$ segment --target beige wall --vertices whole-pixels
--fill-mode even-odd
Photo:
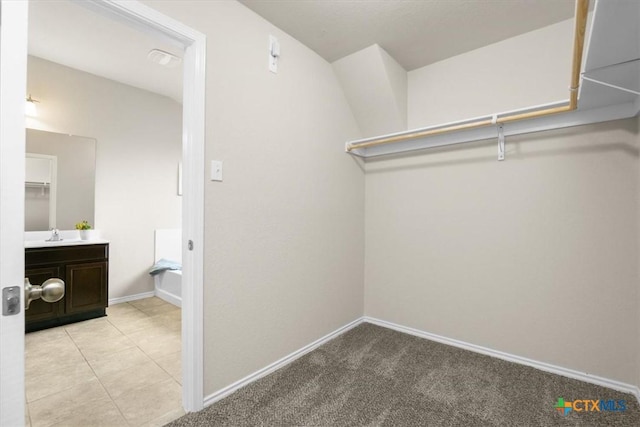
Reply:
[[[114,298],[132,295],[153,290],[153,282],[147,272],[154,261],[154,229],[181,227],[181,198],[177,196],[177,170],[181,155],[181,106],[171,99],[34,57],[29,57],[27,91],[40,101],[37,119],[27,119],[27,127],[37,129],[91,137],[97,140],[96,161],[95,228],[101,231],[102,236],[110,241],[109,297]]]
[[[242,378],[361,316],[363,311],[363,257],[364,177],[360,165],[344,152],[344,141],[360,136],[356,123],[329,63],[237,2],[149,1],[149,5],[207,35],[206,165],[213,159],[224,160],[224,182],[207,182],[205,188],[205,396]],[[269,34],[275,35],[282,45],[277,75],[268,71],[267,50]]]
[[[635,119],[507,138],[507,160],[497,163],[495,141],[480,142],[392,160],[371,161],[367,163],[365,310],[366,315],[497,350],[633,384],[637,378],[637,341],[630,337],[638,337],[638,151],[640,146]]]
[[[550,363],[632,383],[638,379],[638,329],[638,138],[636,121],[629,120],[509,138],[506,161],[498,164],[494,140],[432,151],[427,154],[372,161],[367,164],[366,193],[362,165],[342,151],[345,141],[361,135],[330,64],[237,2],[147,1],[152,7],[208,35],[206,164],[213,159],[224,160],[225,181],[205,183],[205,395],[217,391],[362,315],[367,315]],[[440,108],[427,107],[420,98],[431,92],[426,81],[445,72],[435,65],[409,76],[409,127],[418,126],[565,98],[566,82],[540,78],[523,94],[504,82],[508,95],[492,105],[494,89],[473,85],[474,96],[464,108],[436,96],[427,101]],[[104,158],[111,161],[125,159],[114,184],[126,185],[143,159],[130,144]],[[279,37],[282,47],[278,75],[268,72],[266,49],[269,33]],[[110,215],[121,221],[133,214],[116,203]],[[92,119],[80,110],[76,133],[90,135],[80,124]],[[526,57],[506,64],[526,66]],[[100,150],[104,136],[94,134]],[[554,66],[568,65],[558,59]]]
[[[391,56],[378,45],[375,44],[331,63],[337,77],[361,132],[363,138],[407,130],[407,73]]]
[[[637,385],[640,372],[638,338],[638,231],[638,151],[640,147],[636,119],[626,120],[507,138],[506,161],[496,161],[496,140],[430,150],[425,153],[368,161],[366,167],[366,206],[365,315],[520,356]],[[409,72],[409,128],[418,127],[566,99],[570,62],[572,21],[566,21]]]
[[[380,54],[393,95],[398,114],[400,118],[401,130],[407,130],[407,106],[408,84],[408,75],[406,70],[390,55],[383,49],[379,47]]]
[[[573,20],[571,19],[518,36],[408,72],[408,125],[410,129],[428,126],[521,108],[568,99],[568,91],[572,53],[573,31]]]

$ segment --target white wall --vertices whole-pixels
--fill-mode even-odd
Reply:
[[[28,92],[40,101],[37,119],[27,119],[27,127],[37,129],[96,138],[96,175],[95,228],[101,231],[102,236],[110,241],[109,298],[132,295],[153,290],[153,282],[147,272],[154,261],[154,228],[180,228],[181,216],[181,198],[177,196],[177,170],[181,155],[181,106],[171,99],[34,57],[28,57]]]
[[[213,159],[224,160],[224,182],[207,182],[205,188],[205,356],[205,396],[220,389],[298,349],[361,316],[363,311],[364,231],[364,178],[361,165],[344,152],[344,142],[361,135],[330,64],[309,49],[264,20],[238,2],[150,1],[149,5],[207,35],[206,164]],[[268,71],[267,50],[270,34],[276,35],[282,45],[277,75]]]
[[[433,125],[568,99],[568,91],[573,44],[573,19],[564,21],[414,70],[408,73],[408,125],[410,129]]]

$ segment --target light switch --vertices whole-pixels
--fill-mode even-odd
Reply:
[[[211,180],[214,181],[223,181],[222,168],[223,166],[222,161],[212,160],[211,163]]]

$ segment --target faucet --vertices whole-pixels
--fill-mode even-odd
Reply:
[[[61,239],[59,234],[59,230],[55,228],[53,228],[50,230],[52,233],[51,237],[46,241],[60,241],[63,239]]]

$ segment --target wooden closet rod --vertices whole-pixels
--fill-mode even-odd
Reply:
[[[386,137],[369,141],[348,144],[347,152],[358,149],[399,142],[452,132],[529,119],[542,117],[559,113],[572,111],[577,108],[578,94],[586,26],[588,12],[589,0],[576,0],[573,55],[570,88],[569,86],[570,96],[567,105],[523,113],[507,114],[503,116],[489,119],[483,119],[463,124],[447,126],[442,128],[430,129],[399,135]]]

